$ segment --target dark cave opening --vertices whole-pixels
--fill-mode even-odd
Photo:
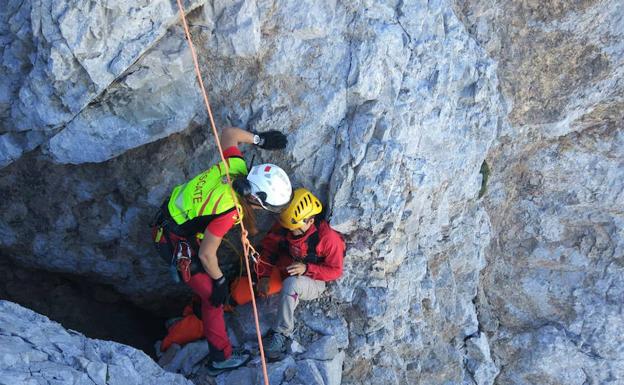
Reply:
[[[128,345],[141,350],[151,357],[155,358],[154,343],[165,336],[164,318],[139,307],[127,300],[110,286],[92,283],[83,278],[19,266],[5,256],[0,256],[0,299],[11,301],[46,316],[66,328],[75,330],[90,338],[114,341]]]

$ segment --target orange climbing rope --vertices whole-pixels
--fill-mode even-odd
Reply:
[[[178,7],[180,11],[182,23],[194,63],[195,71],[200,87],[208,114],[211,126],[221,158],[225,167],[227,180],[230,185],[232,184],[229,171],[229,165],[225,158],[216,127],[205,87],[203,82],[196,52],[191,37],[181,0],[177,0]],[[260,350],[264,380],[265,385],[269,385],[268,374],[260,329],[258,313],[255,298],[252,287],[251,274],[247,274],[249,286],[251,293],[252,304],[258,341]],[[243,247],[247,271],[250,272],[249,257],[251,255],[255,256],[259,254],[253,247],[247,237],[248,233],[241,220],[239,224],[241,228],[241,240]],[[230,189],[234,203],[237,202],[233,189]],[[241,215],[238,205],[234,205],[240,219]]]

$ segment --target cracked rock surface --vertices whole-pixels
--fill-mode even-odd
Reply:
[[[192,385],[193,383],[180,375],[166,372],[144,353],[128,346],[108,341],[92,340],[72,330],[66,330],[59,324],[51,321],[47,318],[13,303],[1,300],[0,308],[0,384],[43,384],[125,385],[142,384]]]
[[[535,2],[500,2],[498,10],[481,1],[460,1],[461,16],[470,32],[499,64],[499,78],[503,93],[508,96],[510,107],[508,119],[486,159],[492,167],[485,207],[491,219],[493,241],[486,252],[487,267],[482,272],[478,305],[482,328],[489,337],[493,358],[502,367],[497,384],[551,383],[555,384],[620,383],[624,377],[624,357],[621,353],[622,301],[623,297],[624,219],[624,131],[622,67],[624,60],[624,7],[619,3],[611,7],[600,1],[551,2],[546,5]]]
[[[321,339],[328,347],[275,364],[276,383],[413,384],[617,384],[623,382],[622,320],[624,237],[624,92],[624,6],[619,2],[593,0],[559,1],[403,0],[372,1],[214,0],[184,2],[218,127],[234,125],[257,131],[276,129],[289,135],[287,150],[270,153],[244,147],[246,158],[280,164],[292,177],[293,185],[310,188],[326,203],[329,221],[347,240],[344,276],[330,285],[323,299],[300,306],[296,336],[306,349]],[[173,1],[123,2],[9,0],[0,13],[0,193],[10,199],[0,200],[0,255],[21,264],[109,285],[137,305],[159,312],[189,292],[173,284],[150,244],[147,223],[171,190],[218,159]],[[206,382],[256,381],[257,371],[251,366]],[[232,337],[242,346],[255,335],[247,323],[231,320]],[[238,257],[223,247],[224,270],[235,276]],[[266,229],[271,219],[260,215],[260,224]],[[320,367],[318,357],[336,356]]]

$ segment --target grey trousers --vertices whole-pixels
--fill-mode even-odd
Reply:
[[[280,303],[273,330],[289,337],[292,335],[294,328],[294,312],[300,300],[312,300],[318,298],[324,290],[326,285],[325,281],[315,280],[305,276],[293,276],[286,278],[283,282],[283,286],[280,293]]]

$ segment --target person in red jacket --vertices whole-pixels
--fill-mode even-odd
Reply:
[[[274,325],[268,336],[265,348],[267,355],[270,359],[280,358],[286,350],[286,344],[294,330],[294,312],[300,300],[312,300],[318,298],[326,288],[326,282],[336,280],[342,275],[345,245],[341,235],[331,228],[325,220],[316,220],[315,216],[322,212],[322,204],[310,191],[300,188],[295,191],[291,203],[280,215],[279,220],[262,241],[262,250],[257,268],[259,293],[264,296],[269,290],[270,277],[274,269],[278,269],[284,279],[280,293],[280,305]]]

